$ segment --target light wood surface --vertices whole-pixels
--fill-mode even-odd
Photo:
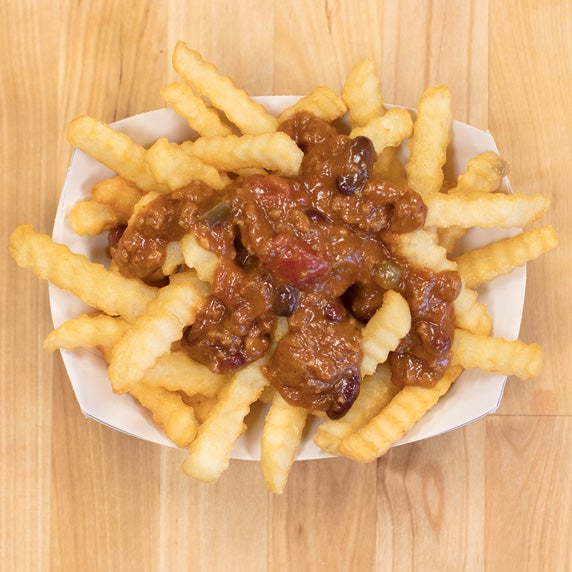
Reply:
[[[524,0],[420,1],[166,0],[105,1],[0,0],[0,184],[2,207],[0,377],[0,570],[164,570],[298,570],[428,570],[571,571],[572,551],[572,368],[570,183],[572,176],[572,3]],[[361,465],[337,459],[296,463],[283,496],[267,494],[258,463],[235,461],[217,484],[205,485],[188,480],[180,473],[184,452],[141,442],[82,417],[59,356],[45,353],[40,344],[51,328],[46,285],[14,265],[7,251],[8,234],[20,222],[50,233],[71,150],[64,137],[68,120],[82,112],[110,121],[163,106],[157,91],[175,76],[169,62],[175,41],[183,39],[254,95],[304,93],[319,83],[339,89],[342,78],[359,57],[370,56],[377,62],[386,101],[414,106],[425,85],[444,82],[452,87],[455,118],[491,130],[510,166],[513,187],[521,193],[545,192],[554,205],[545,222],[555,225],[560,237],[560,248],[529,266],[522,339],[541,342],[546,358],[541,376],[525,382],[511,379],[497,413],[464,428],[427,441],[394,449],[376,463]]]

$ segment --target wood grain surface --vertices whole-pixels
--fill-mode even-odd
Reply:
[[[0,0],[0,198],[1,202],[0,459],[0,570],[141,571],[146,570],[255,571],[420,570],[563,571],[572,569],[572,367],[570,182],[572,173],[572,2],[477,0],[466,1],[282,0],[155,0]],[[216,485],[206,485],[188,480],[180,473],[184,452],[139,441],[82,417],[59,355],[44,353],[41,342],[51,328],[46,285],[13,263],[7,249],[8,235],[18,223],[29,222],[50,233],[71,150],[64,136],[68,120],[86,112],[107,122],[163,106],[158,89],[175,77],[169,58],[177,39],[183,39],[253,95],[303,93],[321,83],[339,90],[342,78],[359,57],[375,58],[387,101],[413,106],[425,86],[441,82],[452,87],[455,118],[491,130],[509,164],[513,187],[521,193],[546,193],[554,204],[545,220],[559,231],[560,248],[529,266],[522,340],[541,342],[546,356],[541,376],[526,382],[510,379],[500,409],[493,415],[441,437],[393,449],[376,463],[362,465],[339,459],[297,462],[282,497],[267,493],[257,462],[235,461]]]

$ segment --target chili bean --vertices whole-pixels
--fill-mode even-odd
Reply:
[[[330,419],[338,419],[344,416],[350,408],[359,394],[360,382],[360,376],[356,371],[352,371],[340,379],[336,384],[336,396],[333,402],[327,411],[327,414]]]
[[[370,139],[361,136],[353,139],[348,149],[348,156],[342,172],[336,179],[336,186],[340,193],[346,195],[350,195],[362,190],[367,182],[370,173],[373,167],[373,163],[375,155],[373,144]]]
[[[298,301],[299,291],[291,285],[283,285],[275,290],[273,298],[272,307],[273,312],[277,315],[286,317],[292,314],[298,305]]]

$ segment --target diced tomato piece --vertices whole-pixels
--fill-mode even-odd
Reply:
[[[285,234],[278,234],[272,240],[266,264],[270,271],[279,279],[297,288],[303,288],[318,283],[327,277],[331,267],[329,262],[314,251],[307,243],[293,235]]]

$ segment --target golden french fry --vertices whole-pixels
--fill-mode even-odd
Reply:
[[[455,316],[455,326],[465,329],[477,334],[486,335],[490,332],[492,322],[487,310],[486,305],[478,301],[478,293],[472,289],[466,288],[464,284],[460,293],[454,302]]]
[[[343,100],[339,98],[333,90],[329,87],[319,86],[312,91],[309,95],[304,97],[294,104],[282,111],[278,118],[278,122],[281,123],[295,114],[300,111],[306,111],[312,113],[317,117],[327,122],[332,122],[341,117],[346,113],[347,107]]]
[[[261,403],[267,404],[271,403],[276,393],[276,389],[271,385],[267,385],[264,389],[259,399]]]
[[[365,136],[372,140],[375,150],[378,155],[387,147],[396,147],[400,145],[404,139],[410,137],[413,127],[413,121],[409,112],[403,109],[391,109],[382,116],[377,116],[370,119],[366,125],[362,127],[356,127],[350,131],[350,137],[353,138],[360,136]]]
[[[103,311],[112,316],[120,315],[131,322],[145,311],[148,303],[157,296],[158,289],[147,285],[140,281],[111,272],[102,265],[94,263],[83,255],[71,252],[66,245],[55,243],[48,235],[36,233],[31,225],[20,225],[13,232],[10,238],[10,253],[19,266],[30,269],[39,277],[48,280],[58,287],[75,295],[87,304]]]
[[[457,193],[450,195],[441,193],[424,198],[428,208],[425,226],[438,228],[456,226],[466,228],[473,227],[490,228],[494,227],[501,228],[525,227],[539,219],[548,209],[551,201],[544,195],[530,195],[495,193],[474,192],[466,194]]]
[[[291,467],[294,461],[306,422],[309,413],[307,409],[293,406],[286,402],[278,392],[276,392],[266,417],[261,440],[261,465],[264,478],[269,490],[274,493],[281,494],[285,487]]]
[[[189,157],[198,159],[221,170],[234,172],[238,170],[253,168],[260,168],[270,171],[275,171],[285,176],[292,176],[298,173],[303,156],[303,152],[285,132],[276,132],[254,135],[211,137],[202,137],[193,142],[186,142],[182,147]]]
[[[109,206],[92,200],[84,200],[76,203],[69,212],[69,220],[72,228],[76,234],[83,236],[88,235],[95,236],[106,230],[109,230],[121,224],[126,224],[127,218]]]
[[[411,325],[411,315],[407,301],[399,294],[392,290],[387,290],[384,295],[382,305],[364,327],[362,331],[362,344],[363,356],[360,368],[360,372],[362,376],[370,375],[374,373],[378,365],[386,361],[390,351],[395,350],[403,337],[409,332]]]
[[[186,447],[191,443],[197,434],[198,424],[193,408],[185,404],[179,394],[160,387],[151,385],[141,382],[130,389],[130,394],[134,396],[143,406],[151,411],[154,420],[168,437],[179,447]]]
[[[98,347],[102,355],[102,357],[106,364],[109,364],[111,361],[111,357],[113,346],[105,344],[103,345],[98,346]]]
[[[352,128],[365,126],[372,118],[383,115],[385,111],[383,104],[383,98],[381,90],[380,83],[373,60],[366,58],[359,61],[350,71],[346,77],[342,90],[342,97],[348,108],[349,114],[350,124]]]
[[[219,257],[209,250],[200,245],[196,237],[190,233],[183,236],[180,242],[180,246],[184,261],[187,266],[195,269],[199,278],[208,283],[212,283],[215,271],[219,261]]]
[[[143,191],[151,191],[164,192],[168,190],[156,180],[147,163],[145,148],[137,144],[129,137],[97,119],[87,116],[79,116],[70,122],[67,132],[68,139],[72,144],[129,181],[133,182]]]
[[[438,242],[448,253],[452,253],[454,251],[457,244],[462,237],[465,236],[468,231],[468,229],[456,226],[450,226],[452,227],[440,228],[437,229]]]
[[[405,165],[408,186],[419,193],[424,198],[438,192],[443,184],[443,167],[446,161],[446,153],[449,142],[452,122],[451,101],[451,95],[449,89],[444,86],[437,86],[426,89],[418,104],[418,112],[409,146],[410,156]]]
[[[496,337],[480,336],[464,330],[456,329],[452,349],[452,363],[458,364],[467,369],[476,368],[486,371],[500,373],[507,376],[514,375],[521,379],[527,379],[538,375],[542,366],[542,351],[538,343],[526,344],[519,340],[511,341]]]
[[[237,88],[232,79],[220,73],[213,64],[205,61],[198,52],[191,50],[184,42],[180,41],[176,45],[172,59],[173,66],[180,76],[199,93],[209,99],[213,106],[223,111],[230,121],[238,127],[244,134],[258,134],[276,131],[278,124],[277,120],[266,111],[263,106],[253,101],[244,90]]]
[[[381,411],[397,393],[398,388],[391,383],[391,370],[387,363],[379,367],[371,376],[367,376],[363,379],[358,397],[346,415],[339,419],[333,420],[328,419],[320,424],[314,438],[314,442],[323,450],[334,455],[339,455],[338,447],[341,441],[358,430],[367,423]]]
[[[223,189],[231,180],[224,174],[220,173],[217,168],[204,162],[200,159],[185,152],[181,146],[175,143],[169,142],[167,138],[160,138],[147,150],[147,161],[154,175],[158,181],[166,184],[169,190],[176,190],[186,186],[194,180],[201,181],[216,189]]]
[[[188,395],[200,394],[206,397],[214,397],[217,393],[228,380],[227,376],[211,372],[208,367],[193,360],[183,351],[172,351],[157,360],[156,364],[145,372],[144,380],[146,384],[161,386],[171,391],[181,391]]]
[[[93,348],[104,345],[113,346],[130,325],[126,320],[102,314],[90,315],[84,314],[73,319],[68,320],[50,332],[44,341],[44,348],[49,351],[60,349]]]
[[[221,389],[218,400],[212,409],[211,413],[201,426],[196,438],[190,447],[188,456],[183,465],[183,470],[187,475],[205,482],[212,482],[218,479],[228,466],[231,451],[236,441],[246,428],[244,420],[249,411],[251,406],[260,396],[268,381],[261,371],[263,359],[252,363],[236,373],[228,384]]]
[[[447,392],[462,370],[461,366],[450,366],[442,377],[432,389],[419,386],[407,386],[401,389],[381,412],[356,432],[343,439],[339,445],[338,449],[343,455],[360,462],[370,462],[384,454],[394,444]]]
[[[91,188],[90,193],[92,200],[102,204],[107,205],[117,212],[124,216],[126,220],[131,216],[135,205],[143,196],[143,192],[134,184],[119,176],[115,176],[101,181],[97,183]]]
[[[477,155],[468,162],[467,169],[463,174],[458,177],[456,185],[448,191],[448,194],[478,192],[492,192],[497,191],[500,187],[507,170],[507,163],[496,153],[491,151],[487,151]],[[457,242],[466,234],[467,229],[455,226],[438,229],[439,243],[449,252],[453,251]]]
[[[247,168],[243,169],[238,169],[234,172],[241,177],[245,178],[254,175],[267,175],[268,173],[265,169],[259,168]]]
[[[172,343],[182,338],[183,328],[194,321],[198,308],[205,301],[198,280],[193,272],[189,272],[173,275],[169,285],[160,289],[156,298],[148,305],[146,313],[138,318],[130,329],[128,329],[113,348],[111,362],[108,369],[108,374],[115,393],[122,393],[128,391],[145,376],[146,371],[155,365],[160,357],[169,353]]]
[[[429,268],[437,272],[456,269],[455,263],[447,258],[447,253],[444,248],[437,244],[437,240],[434,233],[426,229],[419,229],[415,231],[401,234],[395,237],[395,244],[398,254],[407,259],[414,267],[424,267]]]
[[[389,181],[401,188],[405,188],[406,186],[405,174],[403,164],[397,156],[397,147],[385,147],[379,155],[374,163],[373,174],[375,178]]]
[[[270,347],[270,350],[273,351],[275,350],[275,344],[287,333],[289,328],[288,321],[286,317],[278,317],[274,334],[273,338],[273,342]]]
[[[466,171],[458,177],[456,186],[449,191],[449,193],[488,192],[492,192],[496,191],[500,188],[503,178],[507,172],[507,162],[495,152],[491,151],[487,151],[479,154],[469,160]]]
[[[476,288],[482,284],[491,281],[499,276],[508,274],[513,270],[529,261],[537,258],[542,254],[556,247],[559,241],[552,226],[546,226],[533,229],[518,235],[495,242],[478,249],[465,252],[456,258],[457,268],[462,277],[465,284],[470,288]]]
[[[167,244],[165,261],[163,263],[161,270],[165,277],[175,273],[180,266],[185,263],[185,261],[181,247],[180,242],[176,241],[172,241]]]
[[[190,86],[180,82],[176,82],[167,86],[161,90],[160,94],[163,99],[172,106],[177,113],[186,119],[190,127],[200,135],[205,136],[226,135],[231,133],[230,128],[223,124],[217,112],[213,109],[208,107],[202,98],[195,94]]]
[[[187,395],[182,393],[182,398],[184,402],[193,407],[197,421],[201,424],[209,417],[217,401],[217,396],[208,397],[199,394]]]

